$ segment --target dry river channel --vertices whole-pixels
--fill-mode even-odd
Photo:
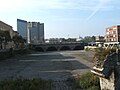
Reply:
[[[90,70],[92,67],[92,61],[93,53],[91,52],[87,52],[83,50],[79,50],[81,51],[69,51],[51,52],[43,52],[45,53],[37,52],[33,52],[33,53],[21,56],[21,55],[16,56],[16,57],[5,60],[1,60],[0,63],[0,80],[10,79],[19,78],[31,79],[36,78],[41,78],[47,80],[61,81],[65,81],[76,76],[81,75],[86,72],[90,71]],[[69,88],[69,90],[73,90],[71,89]],[[60,89],[55,89],[58,90]],[[62,90],[61,88],[60,90]]]

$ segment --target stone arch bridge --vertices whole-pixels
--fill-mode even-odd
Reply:
[[[30,48],[34,50],[41,51],[39,52],[52,51],[58,51],[71,50],[83,50],[84,48],[84,43],[64,43],[60,44],[30,44]]]

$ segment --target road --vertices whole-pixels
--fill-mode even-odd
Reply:
[[[48,79],[57,80],[65,80],[74,76],[78,75],[78,74],[80,75],[88,71],[89,71],[92,66],[92,64],[91,62],[86,60],[82,58],[81,57],[79,54],[84,52],[86,51],[63,51],[59,52],[44,52],[46,53],[34,52],[34,53],[22,56],[18,56],[18,57],[0,61],[0,80],[8,79],[21,78],[33,79],[34,78],[40,78],[48,80]]]

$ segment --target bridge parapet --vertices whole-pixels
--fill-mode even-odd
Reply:
[[[54,51],[67,50],[83,50],[84,48],[84,43],[63,43],[59,44],[30,44],[30,48],[35,50],[48,51]]]

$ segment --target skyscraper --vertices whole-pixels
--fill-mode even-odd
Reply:
[[[40,23],[39,34],[39,41],[40,43],[44,43],[44,23]]]
[[[30,43],[44,43],[44,23],[36,22],[28,22],[28,26],[30,39]]]
[[[27,40],[27,21],[19,19],[17,19],[17,30],[22,37]]]
[[[44,43],[44,23],[36,22],[28,22],[24,20],[17,19],[17,28],[20,35],[27,40],[27,43]]]

